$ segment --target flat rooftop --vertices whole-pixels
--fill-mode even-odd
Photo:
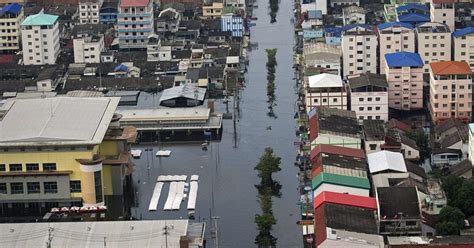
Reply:
[[[193,107],[189,108],[165,108],[143,109],[135,109],[121,110],[117,110],[117,113],[122,114],[122,121],[144,121],[148,120],[165,121],[190,120],[205,120],[209,119],[210,113],[210,109],[203,107]]]
[[[95,97],[91,98],[71,97],[53,97],[49,98],[27,99],[11,99],[2,107],[3,117],[0,117],[0,147],[19,146],[89,145],[100,144],[108,128],[119,102],[119,98],[106,97],[100,98]]]

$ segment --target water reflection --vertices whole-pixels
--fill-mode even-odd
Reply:
[[[270,23],[274,23],[277,22],[276,18],[279,8],[279,0],[269,0],[269,7]]]

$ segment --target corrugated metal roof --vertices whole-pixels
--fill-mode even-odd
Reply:
[[[321,184],[325,183],[343,186],[365,189],[370,189],[370,184],[367,178],[363,178],[347,176],[340,175],[322,172],[316,177],[312,179],[312,187],[313,189],[317,189]]]
[[[464,36],[469,34],[474,33],[474,27],[465,27],[467,28],[459,29],[457,30],[452,33],[453,37],[457,38],[458,37]]]
[[[408,3],[408,4],[403,5],[396,8],[397,12],[412,10],[418,10],[425,11],[429,11],[429,7],[423,4],[412,3]]]
[[[409,23],[399,22],[386,22],[388,23],[383,23],[378,25],[378,29],[381,30],[383,30],[392,27],[401,27],[409,29],[414,29],[413,25]]]
[[[369,169],[370,173],[375,173],[384,171],[388,171],[407,172],[405,162],[402,154],[397,152],[385,151],[381,151],[373,153],[367,155],[369,165]]]
[[[13,3],[9,4],[0,9],[0,15],[1,15],[8,12],[8,13],[15,14],[15,15],[21,12],[22,6],[17,3]]]
[[[409,13],[407,14],[400,15],[399,14],[398,19],[400,22],[417,23],[424,22],[428,22],[431,20],[429,16],[417,13]]]
[[[51,15],[42,13],[38,13],[38,14],[28,16],[21,24],[21,26],[34,26],[47,25],[51,25],[55,24],[55,23],[59,17],[55,15]]]
[[[143,7],[148,6],[148,5],[150,2],[150,0],[121,0],[119,6],[122,7]]]
[[[440,62],[436,62],[430,63],[431,70],[432,70],[435,75],[465,75],[472,74],[472,71],[468,63],[464,61],[442,61]]]
[[[322,74],[315,75],[308,78],[310,88],[317,88],[336,87],[341,87],[344,85],[340,76],[326,73],[322,73]]]
[[[327,144],[318,144],[315,148],[311,150],[310,156],[311,160],[321,153],[326,153],[330,154],[347,156],[359,158],[364,159],[366,158],[364,151],[360,149],[356,149],[338,146],[331,145]]]
[[[377,210],[377,203],[375,198],[371,197],[367,197],[333,192],[323,191],[319,195],[315,196],[313,203],[315,209],[324,203],[330,203],[344,205],[370,209]]]
[[[418,53],[406,52],[397,52],[395,53],[391,53],[385,54],[385,58],[387,63],[389,67],[423,67],[424,64],[423,61]]]

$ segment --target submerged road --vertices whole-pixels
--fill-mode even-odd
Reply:
[[[282,158],[281,171],[275,174],[275,179],[282,184],[282,197],[273,199],[273,210],[277,222],[271,234],[278,238],[277,247],[302,247],[301,229],[296,224],[299,218],[299,209],[296,204],[299,199],[297,169],[293,164],[297,148],[292,144],[296,140],[294,115],[296,99],[292,52],[294,42],[292,18],[293,1],[281,1],[276,23],[271,24],[268,12],[268,0],[258,0],[259,8],[254,10],[254,16],[258,17],[257,25],[251,28],[251,43],[258,43],[258,49],[251,50],[245,89],[241,90],[240,108],[235,137],[232,120],[225,120],[222,141],[211,143],[208,151],[202,151],[199,144],[158,144],[154,147],[136,146],[144,151],[141,159],[135,160],[137,168],[133,176],[139,205],[132,209],[132,215],[144,219],[164,219],[187,218],[186,201],[182,202],[180,211],[163,211],[169,188],[169,183],[164,184],[157,212],[149,212],[148,207],[158,175],[191,175],[196,174],[200,176],[195,219],[207,222],[207,247],[214,247],[214,240],[211,234],[210,216],[219,216],[218,225],[219,247],[256,247],[254,240],[257,233],[254,217],[260,210],[254,185],[260,183],[254,168],[266,147],[272,147],[277,155]],[[267,116],[266,75],[266,48],[277,48],[276,95],[275,119]],[[139,107],[152,107],[155,100],[151,95],[142,94],[139,101]],[[168,149],[173,152],[170,158],[157,158],[153,155],[160,149]],[[223,102],[216,102],[217,111],[226,111]],[[154,149],[146,152],[145,148]],[[229,103],[230,112],[233,109]]]

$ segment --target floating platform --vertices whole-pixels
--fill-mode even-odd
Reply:
[[[163,182],[159,182],[157,183],[156,183],[149,206],[149,211],[156,211],[157,209],[158,204],[161,194],[162,189],[164,184]]]
[[[171,182],[186,181],[187,179],[187,175],[161,175],[157,178],[157,182]]]
[[[189,194],[187,208],[189,210],[195,210],[197,197],[198,187],[198,182],[196,181],[191,181],[190,184]]]

